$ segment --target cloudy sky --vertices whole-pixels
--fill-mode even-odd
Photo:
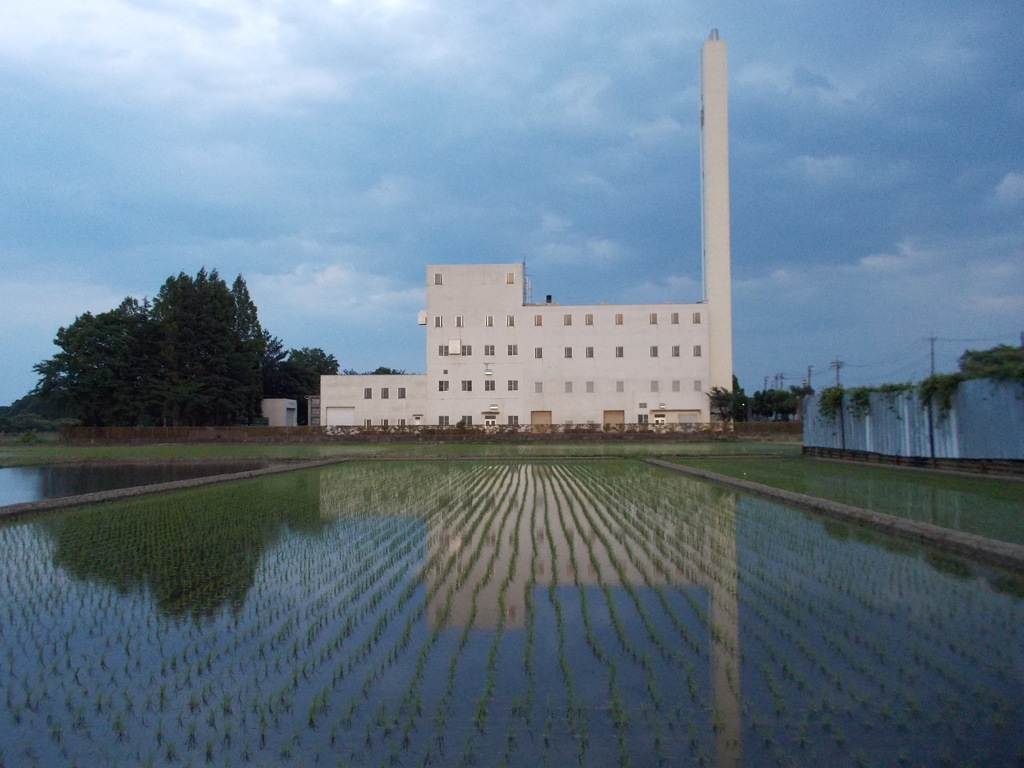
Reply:
[[[423,372],[423,331],[417,324],[426,264],[525,261],[535,295],[564,303],[692,301],[700,299],[698,80],[699,47],[714,27],[729,46],[735,371],[749,393],[780,374],[796,384],[812,364],[816,386],[835,379],[829,362],[840,358],[846,385],[918,380],[927,374],[932,335],[938,370],[952,370],[962,350],[1020,341],[1024,318],[1024,9],[1019,0],[914,0],[836,4],[796,0],[703,1],[671,0],[221,0],[49,0],[3,4],[0,28],[0,404],[12,402],[36,384],[32,365],[54,354],[53,334],[84,311],[109,311],[126,296],[153,297],[169,275],[215,268],[228,280],[243,274],[267,328],[288,347],[321,346],[348,368],[396,367]]]

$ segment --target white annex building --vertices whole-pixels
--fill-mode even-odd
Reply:
[[[329,426],[510,425],[665,423],[710,422],[709,393],[712,387],[732,388],[732,350],[726,46],[714,30],[701,51],[701,167],[704,300],[694,303],[562,305],[551,302],[531,303],[523,263],[427,266],[426,271],[426,309],[419,313],[419,324],[426,326],[426,373],[413,375],[342,375],[321,377],[320,424]]]

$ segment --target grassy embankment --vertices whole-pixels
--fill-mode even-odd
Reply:
[[[23,466],[62,463],[149,460],[173,460],[264,459],[274,461],[313,460],[338,456],[381,456],[455,458],[474,456],[500,458],[517,458],[575,456],[599,456],[622,457],[672,455],[677,456],[725,456],[744,455],[794,456],[800,453],[800,443],[789,441],[768,441],[739,439],[704,441],[542,441],[463,442],[381,443],[307,443],[285,444],[263,443],[225,444],[220,443],[128,445],[68,445],[56,443],[34,444],[0,443],[0,466]]]

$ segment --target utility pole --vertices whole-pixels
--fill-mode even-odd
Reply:
[[[926,420],[928,433],[929,449],[929,457],[934,461],[935,453],[935,445],[934,426],[933,403],[929,399],[926,415]],[[935,344],[936,338],[933,333],[928,339],[930,346],[930,376],[935,376]]]
[[[835,385],[840,387],[840,371],[844,366],[846,364],[837,357],[832,363],[830,363],[829,367],[835,369],[836,375]]]

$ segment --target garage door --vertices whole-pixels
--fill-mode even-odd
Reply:
[[[620,410],[605,410],[603,417],[603,425],[621,425],[625,423],[625,418],[624,411]]]
[[[551,411],[531,411],[531,425],[552,425],[552,416]]]

